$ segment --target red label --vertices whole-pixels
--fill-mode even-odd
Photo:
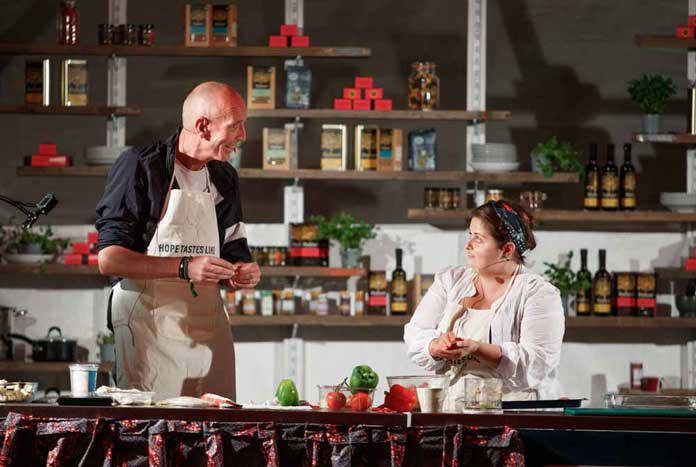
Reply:
[[[637,306],[640,308],[656,308],[656,299],[654,298],[638,298],[637,301]]]
[[[628,307],[635,307],[636,305],[636,299],[631,297],[617,297],[616,301],[616,305],[621,308]]]
[[[387,302],[387,298],[386,295],[380,296],[371,295],[369,298],[368,303],[369,306],[386,306]]]
[[[323,248],[290,248],[290,256],[295,257],[313,258],[328,257],[328,250]]]
[[[374,87],[374,81],[372,77],[356,77],[355,80],[355,87],[358,88],[365,88],[369,89]]]
[[[301,48],[306,48],[310,46],[310,36],[295,36],[291,38],[291,45],[292,47]]]

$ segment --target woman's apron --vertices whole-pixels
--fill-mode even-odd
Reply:
[[[488,326],[472,329],[466,325],[470,318],[469,309],[457,302],[453,303],[447,303],[444,315],[437,328],[440,333],[453,332],[457,337],[474,340],[481,342],[490,343],[490,322],[495,316],[508,294],[519,270],[519,265],[503,296],[494,303],[490,311],[475,311],[479,313],[490,313],[490,320]],[[494,368],[490,366],[483,360],[470,356],[469,358],[465,357],[461,363],[453,363],[447,373],[449,377],[449,385],[443,407],[443,411],[454,412],[461,412],[465,395],[465,378],[500,378]],[[536,399],[537,390],[513,391],[507,390],[503,384],[503,400],[525,400]]]
[[[114,287],[112,302],[112,320],[116,341],[117,366],[116,371],[117,386],[124,388],[132,387],[145,391],[154,391],[158,397],[189,396],[197,397],[206,392],[212,392],[235,400],[235,363],[233,339],[227,315],[224,309],[218,284],[195,284],[198,297],[193,297],[188,282],[181,279],[164,279],[142,280],[123,279]],[[159,222],[146,254],[160,257],[209,256],[220,257],[219,234],[214,200],[208,187],[206,192],[172,189],[173,175]]]

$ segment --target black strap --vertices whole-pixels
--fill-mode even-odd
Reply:
[[[113,289],[112,287],[107,303],[107,328],[114,334],[114,330],[112,322],[112,305]]]

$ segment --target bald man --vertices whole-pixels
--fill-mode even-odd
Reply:
[[[194,88],[183,103],[181,128],[168,138],[153,145],[123,152],[110,171],[103,196],[97,207],[99,266],[101,274],[123,278],[112,289],[108,314],[109,325],[116,337],[116,381],[118,387],[154,391],[160,398],[184,395],[197,397],[208,392],[235,399],[235,368],[233,338],[220,295],[220,285],[233,289],[254,288],[260,280],[259,266],[251,262],[242,216],[237,172],[227,162],[231,154],[246,137],[244,124],[247,117],[244,101],[234,89],[222,83],[206,82]]]

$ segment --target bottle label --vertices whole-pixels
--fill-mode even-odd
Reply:
[[[623,195],[621,199],[621,206],[624,207],[632,208],[636,206],[635,190],[636,184],[636,177],[634,173],[627,173],[624,177],[622,185],[622,189]]]
[[[607,174],[602,177],[601,187],[602,185],[601,200],[601,206],[605,208],[614,208],[618,207],[618,177],[613,174]]]
[[[593,289],[594,300],[593,301],[593,313],[607,314],[611,313],[612,309],[611,298],[611,284],[609,280],[603,279],[595,282]]]
[[[599,178],[598,173],[594,172],[587,174],[585,184],[585,190],[584,207],[589,208],[594,208],[599,206]]]
[[[391,303],[391,312],[394,313],[407,313],[408,311],[408,304],[407,300],[404,299],[394,298],[392,302]]]
[[[395,280],[397,281],[392,281],[392,293],[395,295],[406,295],[408,290],[407,289],[407,284],[405,281],[401,280]]]

